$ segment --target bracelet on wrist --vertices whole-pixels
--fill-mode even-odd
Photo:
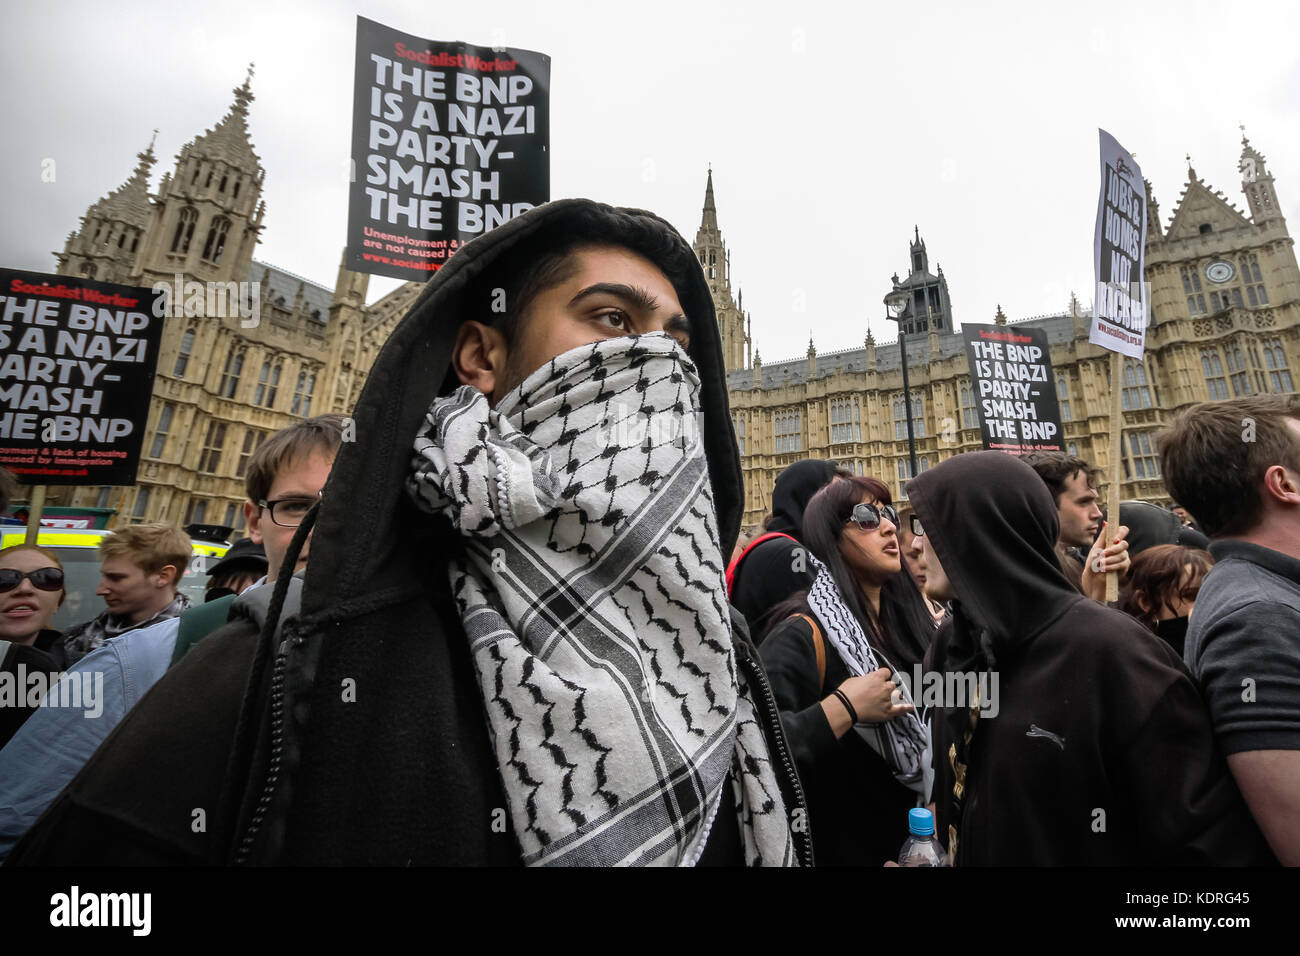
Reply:
[[[851,724],[855,725],[859,722],[856,712],[845,693],[837,687],[833,693],[842,704],[848,713],[851,719]]]

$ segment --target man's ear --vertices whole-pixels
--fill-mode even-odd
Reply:
[[[459,327],[451,362],[461,384],[471,386],[490,397],[502,381],[507,366],[508,350],[505,338],[499,330],[474,320],[468,320]]]
[[[256,544],[263,544],[263,538],[261,532],[261,508],[250,500],[246,500],[243,506],[243,510],[249,538]]]
[[[1276,501],[1289,504],[1295,504],[1300,503],[1300,486],[1297,482],[1296,475],[1287,468],[1281,465],[1275,465],[1268,468],[1264,475],[1264,486],[1266,493]]]
[[[157,573],[160,579],[159,588],[170,587],[175,590],[179,584],[180,570],[175,566],[170,564],[162,567]]]

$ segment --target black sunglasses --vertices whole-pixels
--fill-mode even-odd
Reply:
[[[887,519],[897,528],[899,521],[896,511],[889,505],[884,505],[878,508],[868,503],[863,502],[855,505],[852,511],[851,516],[845,523],[856,523],[861,531],[867,532],[874,531],[879,527],[882,517]]]
[[[25,572],[15,569],[0,569],[0,593],[7,592],[16,588],[24,578],[29,578],[35,588],[46,591],[57,591],[62,589],[64,585],[64,572],[58,568],[41,568],[29,572]]]

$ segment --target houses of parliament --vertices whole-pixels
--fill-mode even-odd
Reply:
[[[243,534],[244,476],[251,453],[269,434],[301,418],[325,412],[349,413],[384,342],[418,295],[419,285],[410,282],[366,306],[368,276],[340,267],[332,290],[254,259],[265,207],[260,195],[265,171],[250,141],[247,118],[254,97],[246,78],[224,118],[182,148],[173,167],[151,193],[152,145],[124,184],[90,207],[58,256],[58,273],[139,286],[185,280],[260,283],[260,322],[251,329],[235,318],[172,318],[165,324],[137,485],[126,487],[49,488],[51,505],[116,508],[110,527],[142,521],[224,524]],[[1300,271],[1265,158],[1243,135],[1240,170],[1247,210],[1241,210],[1191,170],[1166,228],[1148,182],[1146,269],[1152,311],[1143,360],[1127,359],[1122,379],[1124,497],[1167,502],[1153,436],[1178,410],[1196,402],[1262,393],[1293,393],[1300,368]],[[897,342],[877,344],[868,331],[861,347],[819,354],[811,340],[806,357],[763,363],[739,290],[734,294],[730,259],[719,223],[710,170],[694,248],[712,290],[726,359],[731,410],[746,478],[746,525],[756,526],[767,513],[776,475],[803,457],[834,458],[854,471],[883,478],[900,502],[909,473],[904,394]],[[930,253],[918,229],[909,242],[906,276],[891,278],[911,299],[899,323],[906,336],[918,467],[923,470],[954,454],[983,447],[963,342],[943,269],[930,270]],[[1063,312],[1014,321],[998,313],[970,319],[1047,330],[1067,450],[1107,469],[1116,451],[1109,432],[1109,353],[1088,342],[1089,313],[1076,302]]]

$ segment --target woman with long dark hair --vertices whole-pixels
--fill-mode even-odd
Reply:
[[[759,647],[805,789],[816,858],[819,864],[876,866],[895,857],[908,834],[907,812],[928,800],[930,774],[929,733],[904,686],[896,686],[896,674],[912,675],[922,660],[933,633],[932,620],[919,590],[904,564],[888,487],[873,477],[838,477],[809,500],[802,528],[815,583],[779,606],[767,617]]]

